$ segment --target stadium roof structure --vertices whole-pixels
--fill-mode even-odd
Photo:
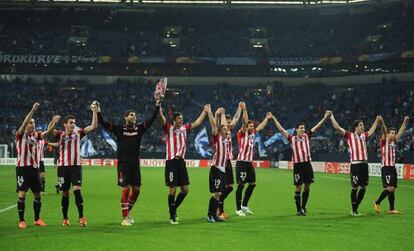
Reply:
[[[147,6],[149,5],[168,6],[172,5],[177,6],[200,6],[209,7],[207,6],[216,7],[224,6],[239,7],[254,7],[265,6],[282,7],[313,6],[317,7],[330,6],[353,5],[360,4],[374,4],[383,3],[400,2],[404,0],[0,0],[0,5],[18,5],[33,4],[46,5],[50,4],[59,5],[116,5],[129,4]]]

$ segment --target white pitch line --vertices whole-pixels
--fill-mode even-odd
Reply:
[[[3,209],[0,209],[0,213],[2,213],[18,206],[15,204],[13,205]]]
[[[345,178],[333,177],[325,176],[321,176],[317,178],[325,178],[339,180],[345,181],[349,181],[349,179]],[[400,185],[397,186],[399,187],[410,188],[414,189],[414,186]]]

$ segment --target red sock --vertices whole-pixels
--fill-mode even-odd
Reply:
[[[122,215],[123,217],[127,217],[129,213],[129,205],[128,200],[130,192],[129,188],[123,188],[121,191],[121,207]]]
[[[128,209],[130,212],[133,207],[136,201],[138,196],[139,196],[139,191],[135,192],[134,193],[133,189],[129,195],[129,209]]]

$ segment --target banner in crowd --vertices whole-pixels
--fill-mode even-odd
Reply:
[[[289,66],[293,65],[297,66],[304,65],[318,65],[320,60],[317,58],[269,58],[268,60],[268,64],[272,66]]]
[[[286,145],[289,144],[289,141],[284,137],[283,136],[279,131],[278,133],[276,133],[267,140],[264,142],[264,146],[267,147],[279,141]],[[294,134],[295,130],[294,128],[289,128],[291,129],[287,129],[287,132],[292,135]]]
[[[200,156],[204,158],[208,158],[212,156],[211,150],[209,146],[209,140],[206,128],[205,127],[201,130],[200,130],[195,139],[195,148],[197,152]]]
[[[85,64],[97,64],[105,62],[105,56],[85,56],[63,55],[34,55],[30,54],[26,55],[1,54],[0,54],[0,63],[26,64],[80,64],[78,63]]]
[[[88,157],[95,156],[97,153],[91,141],[88,137],[87,135],[82,138],[81,143],[80,156],[83,158]]]
[[[259,65],[282,66],[326,65],[331,64],[358,62],[370,62],[391,59],[406,58],[410,58],[414,57],[414,51],[383,53],[357,55],[314,58],[299,57],[295,58],[267,58],[263,57],[259,58],[251,57],[198,57],[184,56],[178,57],[124,56],[105,55],[95,56],[69,55],[44,55],[22,54],[18,55],[12,54],[0,54],[0,63],[21,64],[37,64],[41,65],[54,64],[102,64],[106,63],[123,64],[200,64],[233,65],[243,65],[248,66]]]
[[[104,129],[101,130],[101,135],[102,139],[110,145],[114,151],[117,151],[117,143],[113,140],[108,132]]]
[[[257,143],[258,147],[258,152],[260,157],[262,158],[267,157],[267,153],[264,145],[262,141],[262,138],[260,133],[256,133],[255,135],[254,144],[255,146]]]

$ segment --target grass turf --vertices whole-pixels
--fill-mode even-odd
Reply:
[[[189,169],[190,181],[190,193],[178,210],[181,225],[170,225],[167,204],[167,189],[164,185],[164,168],[142,168],[143,184],[141,194],[132,212],[136,224],[130,228],[120,226],[121,219],[120,206],[120,189],[116,185],[116,169],[107,167],[84,167],[83,172],[83,195],[88,227],[80,228],[77,223],[77,211],[72,195],[70,199],[69,216],[72,226],[68,227],[61,226],[60,196],[55,193],[56,172],[51,166],[46,169],[47,190],[50,194],[43,195],[41,216],[50,226],[43,228],[33,227],[32,194],[28,195],[26,202],[26,220],[29,227],[25,230],[18,229],[17,207],[0,213],[0,246],[2,250],[81,250],[140,249],[221,250],[373,250],[410,250],[414,228],[414,182],[399,180],[399,187],[396,193],[396,208],[402,211],[403,215],[387,215],[388,199],[382,202],[383,214],[377,216],[372,207],[372,203],[379,195],[382,189],[380,178],[370,178],[370,184],[359,211],[364,215],[356,218],[350,216],[350,184],[348,175],[339,175],[316,173],[307,208],[309,213],[307,217],[296,217],[293,196],[292,174],[290,170],[267,169],[257,169],[257,185],[249,204],[255,215],[241,218],[234,215],[235,203],[234,192],[226,199],[225,210],[230,214],[230,221],[223,223],[208,224],[205,219],[210,195],[208,189],[208,169]],[[0,166],[0,210],[16,204],[17,199],[15,191],[15,167]]]

